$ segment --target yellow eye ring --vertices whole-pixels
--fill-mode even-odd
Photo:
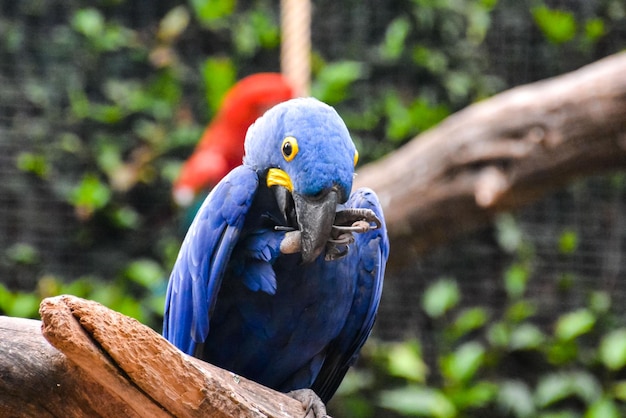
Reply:
[[[289,136],[283,140],[281,147],[281,151],[284,158],[288,162],[293,160],[297,154],[299,150],[297,141],[295,137]]]
[[[359,154],[357,150],[355,150],[354,159],[354,166],[356,166],[358,162],[359,158]]]

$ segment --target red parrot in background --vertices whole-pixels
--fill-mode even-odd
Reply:
[[[183,165],[180,173],[173,186],[173,198],[180,206],[189,206],[199,192],[215,185],[228,173],[234,168],[242,164],[243,144],[248,127],[268,109],[281,102],[286,101],[294,97],[294,90],[280,73],[257,73],[244,78],[234,85],[226,94],[218,113],[205,130],[193,153]]]

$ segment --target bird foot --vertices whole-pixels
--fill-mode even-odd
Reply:
[[[325,405],[316,393],[310,389],[299,389],[287,393],[288,396],[302,403],[305,413],[304,418],[332,418],[327,415]]]
[[[326,247],[326,261],[339,259],[345,256],[348,252],[348,246],[354,242],[354,233],[365,233],[381,227],[381,222],[372,210],[365,208],[349,208],[337,211],[334,224],[332,226],[331,235]]]

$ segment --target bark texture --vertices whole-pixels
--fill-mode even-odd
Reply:
[[[390,265],[391,270],[416,253],[423,253],[435,246],[488,223],[497,212],[517,209],[532,202],[576,178],[626,168],[626,53],[620,53],[559,77],[515,88],[473,105],[451,116],[436,127],[424,133],[389,155],[360,169],[354,187],[368,186],[376,191],[383,206],[392,245]]]

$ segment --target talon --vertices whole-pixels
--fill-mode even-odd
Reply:
[[[352,234],[350,233],[341,233],[343,234],[339,234],[336,238],[330,238],[327,242],[337,245],[348,245],[354,242],[354,238]]]
[[[310,389],[298,389],[287,393],[287,395],[301,402],[304,410],[305,418],[329,418],[326,409],[325,405],[315,392]]]
[[[336,214],[334,227],[343,228],[353,228],[349,231],[356,232],[366,232],[372,229],[380,228],[383,225],[376,215],[371,209],[363,208],[349,208],[337,212]],[[357,230],[354,228],[359,222],[364,222],[368,224],[367,230]]]

